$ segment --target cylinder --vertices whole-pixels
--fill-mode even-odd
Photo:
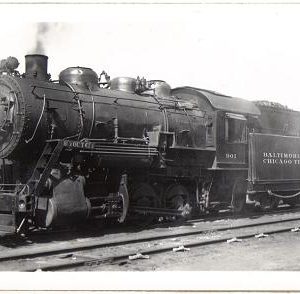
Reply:
[[[25,72],[26,77],[33,78],[35,78],[39,80],[49,80],[49,76],[47,72],[48,62],[48,56],[44,55],[36,54],[32,54],[30,55],[26,55],[25,58],[26,65]]]
[[[56,225],[70,223],[77,223],[87,218],[89,214],[90,204],[88,200],[86,200],[84,193],[84,189],[85,179],[81,176],[74,176],[58,180],[56,179],[57,183],[53,186],[53,194],[51,198],[45,197],[44,196],[40,197],[37,205],[36,214],[38,224],[43,227],[48,227],[52,225]]]

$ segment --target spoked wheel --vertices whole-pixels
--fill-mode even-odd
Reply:
[[[130,205],[139,207],[143,207],[156,208],[160,207],[160,202],[158,197],[155,191],[151,186],[150,184],[144,183],[140,183],[135,186],[131,191],[130,196]],[[143,216],[142,213],[139,217],[139,223],[143,225],[153,222],[156,217],[155,215],[147,214],[146,210]]]
[[[165,193],[166,208],[171,209],[175,209],[182,215],[178,217],[181,217],[188,218],[191,214],[191,207],[189,203],[189,194],[187,190],[184,186],[175,184],[168,187]]]
[[[245,207],[246,199],[247,183],[245,179],[241,178],[237,178],[234,183],[232,191],[232,200],[231,204],[234,212],[237,213],[238,213],[242,212]]]
[[[293,208],[297,205],[298,201],[298,197],[292,197],[294,198],[290,198],[284,199],[284,203],[289,205],[289,206]]]
[[[271,197],[270,202],[270,209],[276,209],[278,207],[280,200],[278,197]]]

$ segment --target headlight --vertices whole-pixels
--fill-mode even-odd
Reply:
[[[24,210],[26,206],[25,201],[24,200],[20,200],[19,203],[19,210]]]

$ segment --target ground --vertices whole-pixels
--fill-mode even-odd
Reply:
[[[300,232],[288,232],[269,236],[259,239],[255,238],[245,239],[241,242],[228,243],[224,242],[200,247],[191,247],[189,251],[177,252],[170,251],[157,255],[150,255],[148,259],[117,261],[113,264],[103,264],[81,267],[69,271],[300,271]],[[146,243],[142,246],[138,245],[124,245],[110,249],[105,247],[92,251],[83,251],[82,255],[100,258],[124,252],[131,254],[135,252],[142,252],[157,246],[177,247],[180,243],[185,244],[200,241],[211,240],[215,238],[227,238],[227,231],[213,231],[219,228],[226,227],[233,227],[246,224],[250,222],[271,221],[280,219],[300,217],[300,213],[265,215],[255,218],[223,219],[212,221],[206,221],[194,223],[188,223],[177,226],[169,226],[144,230],[138,230],[109,233],[105,233],[93,236],[80,237],[75,234],[65,234],[54,241],[52,234],[37,241],[16,246],[31,251],[35,248],[50,247],[54,245],[67,246],[71,244],[75,244],[98,241],[106,242],[120,240],[124,238],[139,238],[164,234],[168,232],[173,233],[179,233],[191,230],[210,230],[203,234],[190,236],[186,239],[174,238],[167,240],[161,240],[151,244]],[[255,228],[232,230],[232,236],[238,236],[255,231],[255,234],[265,232],[271,228],[259,227]],[[18,265],[8,261],[1,263],[0,270],[18,270]],[[0,252],[13,251],[13,246],[5,246],[5,241],[0,248]],[[272,230],[287,224],[279,224],[271,226]],[[300,226],[300,221],[295,220],[292,226]]]
[[[195,248],[197,247],[190,248],[190,251],[180,252],[172,252],[161,255],[153,255],[148,259],[123,262],[112,265],[105,265],[80,268],[83,270],[128,271],[136,270],[137,271],[266,271],[300,271],[300,233],[295,233],[289,232],[278,235],[271,235],[265,238],[259,239],[253,238],[229,244],[225,243]]]

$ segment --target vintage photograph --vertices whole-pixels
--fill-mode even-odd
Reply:
[[[300,23],[300,3],[192,2],[53,2],[49,0],[44,2],[1,2],[0,89],[0,271],[14,273],[36,272],[31,275],[83,272],[89,277],[105,277],[128,273],[133,281],[142,272],[147,285],[155,285],[146,278],[168,273],[168,285],[190,275],[194,283],[200,273],[210,276],[222,272],[223,278],[232,272],[238,272],[237,277],[263,272],[263,275],[292,273],[289,278],[297,276],[300,269],[300,106],[299,92],[300,44],[297,34]],[[187,282],[179,290],[192,290]],[[275,289],[279,280],[273,279]]]

